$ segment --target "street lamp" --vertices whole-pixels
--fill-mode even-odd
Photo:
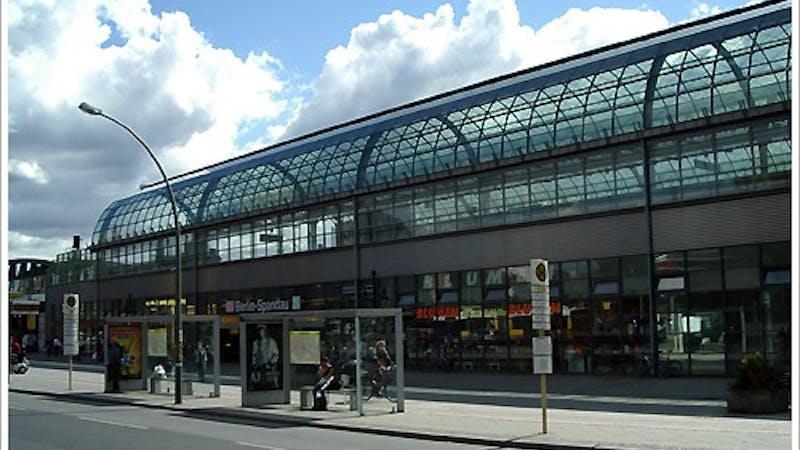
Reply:
[[[182,295],[181,272],[181,231],[176,200],[168,179],[160,163],[146,143],[128,126],[103,112],[100,108],[95,107],[84,102],[79,105],[79,109],[86,114],[105,118],[121,127],[134,137],[139,144],[144,148],[159,170],[166,186],[171,204],[176,233],[176,288],[175,311],[175,378],[176,382],[175,389],[175,404],[182,404],[182,394],[183,338],[181,304]]]

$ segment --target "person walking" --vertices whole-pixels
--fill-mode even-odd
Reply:
[[[202,341],[198,341],[197,346],[195,353],[195,359],[196,367],[200,383],[201,382],[205,382],[205,376],[207,367],[208,357],[208,352]]]
[[[109,342],[108,351],[108,362],[106,374],[107,374],[107,392],[116,393],[122,392],[121,391],[119,382],[121,377],[121,364],[123,356],[123,349],[116,340],[112,338]]]
[[[18,362],[23,360],[23,350],[20,344],[13,335],[10,338],[10,354],[9,352],[10,362],[12,365]]]

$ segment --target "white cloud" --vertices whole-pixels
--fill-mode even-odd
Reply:
[[[167,171],[173,174],[227,158],[263,142],[269,127],[284,126],[296,103],[279,61],[265,51],[253,52],[241,59],[228,49],[214,47],[193,25],[183,12],[153,14],[147,0],[58,2],[43,0],[12,0],[9,4],[9,154],[17,163],[12,169],[10,208],[10,227],[17,235],[41,238],[42,245],[77,232],[87,238],[102,209],[115,199],[133,193],[141,182],[157,179],[157,171],[131,138],[114,125],[99,118],[81,115],[76,106],[83,100],[95,105],[134,128],[162,159]],[[261,140],[241,141],[242,131],[257,126],[262,129],[253,131]]]
[[[521,23],[516,4],[513,0],[474,0],[469,3],[466,14],[456,23],[453,8],[448,4],[442,5],[434,13],[416,17],[397,11],[381,16],[374,22],[360,24],[351,31],[349,42],[328,52],[322,72],[313,85],[313,95],[287,131],[287,136],[297,135],[515,70],[535,65],[665,28],[670,24],[664,15],[656,11],[640,9],[594,8],[588,10],[572,9],[536,30]]]
[[[141,182],[158,179],[156,170],[129,136],[109,122],[80,114],[76,107],[82,100],[96,105],[136,129],[161,157],[169,174],[191,169],[270,144],[279,138],[283,139],[434,94],[667,27],[668,21],[658,10],[613,8],[571,9],[536,30],[522,23],[514,0],[472,0],[460,20],[448,3],[418,18],[396,10],[353,28],[348,41],[328,52],[323,69],[310,87],[292,83],[278,60],[261,48],[240,59],[230,50],[213,46],[183,12],[152,14],[148,0],[59,2],[46,0],[11,0],[8,4],[10,157],[19,162],[12,177],[10,215],[12,256],[51,256],[69,246],[69,236],[78,233],[88,239],[97,216],[112,201],[132,193]]]
[[[9,174],[13,176],[17,176],[34,182],[38,184],[45,184],[48,182],[47,175],[42,167],[35,161],[30,162],[26,161],[10,159],[8,162],[9,166]]]
[[[9,245],[9,254],[18,257],[38,258],[43,259],[53,260],[56,254],[68,250],[72,243],[70,239],[50,238],[43,238],[12,231],[8,233]]]
[[[715,5],[711,5],[707,3],[695,3],[695,4],[690,13],[690,16],[688,20],[695,20],[718,14],[724,10],[720,7]],[[751,2],[748,2],[749,5]]]

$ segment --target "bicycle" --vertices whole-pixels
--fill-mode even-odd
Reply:
[[[671,359],[672,351],[666,351],[666,359],[659,359],[658,370],[655,376],[662,378],[670,377],[674,375],[678,375],[683,373],[683,364],[679,361]],[[649,376],[652,372],[652,364],[648,355],[644,355],[638,368],[639,376]]]
[[[383,398],[393,403],[397,402],[394,383],[390,382],[393,380],[396,369],[395,365],[384,366],[378,365],[369,378],[367,388],[369,390],[368,394],[363,396],[364,401],[369,401],[374,397],[379,398]]]

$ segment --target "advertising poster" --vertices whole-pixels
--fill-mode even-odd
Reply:
[[[290,362],[293,364],[312,364],[316,365],[320,363],[320,331],[290,331]]]
[[[159,328],[152,328],[148,330],[148,355],[156,357],[168,357],[167,336],[167,327],[161,327]]]
[[[282,381],[282,324],[249,323],[246,328],[247,356],[247,391],[279,390],[283,388]]]
[[[116,342],[121,348],[122,357],[121,366],[121,379],[136,379],[141,378],[141,357],[142,353],[141,330],[140,326],[111,326],[109,329],[109,344]]]

